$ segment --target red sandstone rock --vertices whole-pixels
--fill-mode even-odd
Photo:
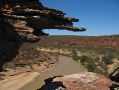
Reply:
[[[78,74],[68,75],[61,77],[54,78],[53,81],[52,81],[41,89],[39,90],[47,90],[47,89],[49,87],[51,88],[49,89],[48,90],[57,90],[58,86],[59,87],[65,88],[65,90],[110,90],[110,88],[118,87],[119,85],[118,83],[114,82],[111,80],[103,76],[98,75],[94,73],[92,73],[86,72],[88,73]],[[52,85],[56,86],[55,89],[50,87],[54,86]],[[59,89],[62,90],[64,89]]]

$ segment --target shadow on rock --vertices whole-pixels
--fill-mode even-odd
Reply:
[[[64,90],[66,88],[63,84],[63,83],[59,81],[53,82],[53,79],[57,77],[62,77],[60,76],[54,76],[54,77],[46,79],[45,81],[45,85],[43,86],[39,89],[37,90],[57,90],[55,89],[59,90],[57,89]]]
[[[7,22],[0,20],[0,71],[3,71],[3,66],[5,63],[10,61],[14,58],[15,58],[18,53],[18,49],[19,49],[22,43],[20,39],[20,37],[15,30],[13,26],[12,26]]]

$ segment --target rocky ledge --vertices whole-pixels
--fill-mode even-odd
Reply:
[[[95,74],[96,73],[87,72],[86,73],[76,74],[69,75],[57,77],[52,78],[45,80],[46,84],[41,88],[38,90],[114,90],[118,88],[119,87],[119,83],[117,83],[109,79],[104,76]]]

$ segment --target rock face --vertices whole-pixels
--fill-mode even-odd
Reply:
[[[65,17],[63,12],[55,9],[44,7],[40,1],[38,0],[0,0],[0,70],[2,70],[2,66],[7,62],[15,58],[19,51],[18,50],[24,41],[28,41],[32,42],[40,40],[38,36],[43,35],[48,35],[41,30],[45,29],[65,29],[75,31],[85,31],[85,28],[79,28],[73,27],[73,23],[71,22],[77,22],[78,20],[79,19]]]
[[[66,29],[76,31],[85,31],[84,27],[83,29],[82,27],[81,29],[73,27],[73,23],[72,22],[78,21],[78,19],[72,18],[64,17],[65,13],[62,13],[64,12],[58,10],[45,7],[42,4],[39,0],[0,0],[0,44],[0,67],[6,62],[13,59],[18,54],[18,50],[22,43],[22,41],[28,41],[32,42],[40,40],[39,39],[38,35],[48,35],[43,32],[42,29],[52,29],[50,28],[57,29]]]
[[[12,26],[8,23],[3,21],[4,20],[0,19],[0,72],[2,70],[2,66],[7,62],[14,58],[15,58],[18,53],[18,50],[22,43],[19,36]]]
[[[83,31],[87,30],[85,28],[81,28],[73,27],[73,22],[78,22],[79,20],[74,18],[66,17],[65,18],[65,13],[61,11],[55,9],[44,7],[41,2],[42,1],[36,0],[0,0],[1,10],[1,17],[8,20],[6,21],[9,22],[15,29],[19,34],[21,36],[26,39],[30,40],[31,36],[33,39],[34,40],[38,40],[38,37],[36,36],[43,35],[48,35],[41,30],[45,29],[65,29],[73,31]]]
[[[56,78],[46,80],[46,85],[44,86],[40,89],[38,90],[110,90],[110,89],[112,90],[117,87],[119,86],[119,84],[114,82],[107,78],[103,76],[98,75],[94,73],[87,72],[87,73],[78,74],[68,75],[61,77],[54,77]]]
[[[118,82],[119,82],[119,67],[118,67],[111,73],[110,73],[108,77],[112,80]]]

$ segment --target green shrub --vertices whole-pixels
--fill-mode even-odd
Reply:
[[[86,64],[85,63],[87,59],[87,56],[83,55],[84,56],[80,56],[80,61],[82,64]]]
[[[92,61],[86,65],[86,69],[87,68],[89,72],[94,72],[95,68],[97,67],[95,63]]]
[[[83,55],[81,56],[80,57],[80,61],[82,64],[86,64],[91,62],[95,62],[95,59],[90,56]]]
[[[98,57],[95,57],[95,60],[98,61],[100,60],[100,57],[96,56]]]
[[[108,65],[108,64],[112,64],[113,62],[114,56],[111,54],[107,55],[102,57],[102,62],[103,62]]]
[[[73,52],[72,56],[73,60],[77,61],[81,58],[76,54],[78,53],[74,50],[72,50],[72,54]]]

